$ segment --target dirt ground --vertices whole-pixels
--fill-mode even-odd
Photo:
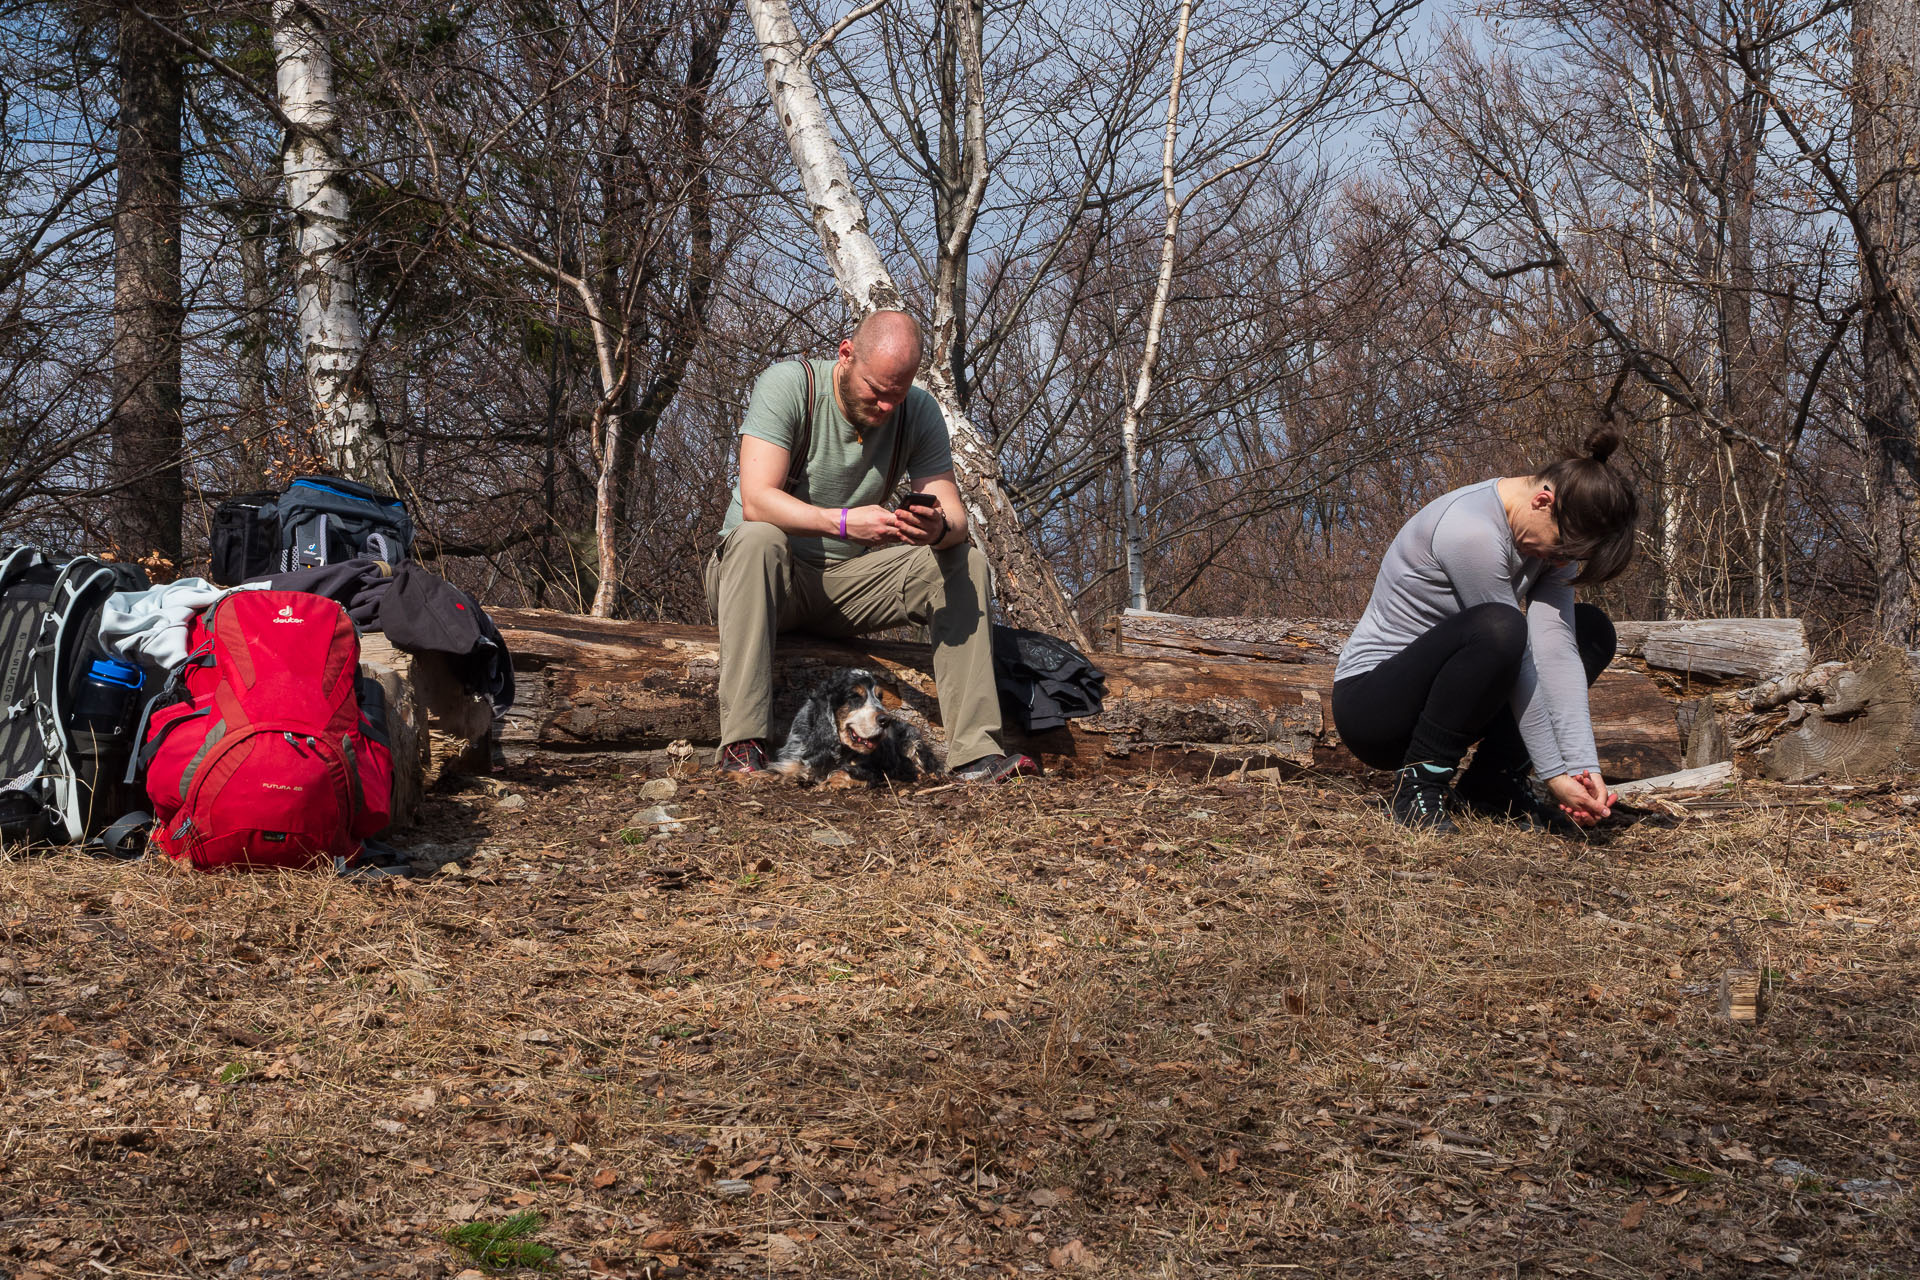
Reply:
[[[314,875],[223,877],[60,855],[0,859],[0,1272],[9,1277],[456,1276],[478,1264],[447,1232],[513,1218],[559,1274],[822,1276],[1903,1276],[1917,1273],[1920,843],[1911,829],[1920,782],[1846,789],[1743,786],[1620,817],[1587,841],[1525,836],[1478,824],[1455,838],[1405,838],[1352,784],[1029,780],[991,791],[953,787],[889,795],[681,781],[663,831],[629,762],[605,758],[517,765],[493,785],[439,798],[410,846],[431,878],[359,882]],[[1718,1016],[1721,974],[1743,964],[1758,971],[1765,1005],[1757,1026]]]

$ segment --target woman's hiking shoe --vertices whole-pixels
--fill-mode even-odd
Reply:
[[[1015,752],[979,758],[951,771],[951,776],[964,782],[995,784],[1020,776],[1040,774],[1040,767],[1032,758],[1022,753]]]
[[[1530,767],[1522,767],[1516,770],[1499,770],[1469,767],[1461,776],[1453,791],[1463,809],[1471,815],[1533,831],[1563,833],[1575,829],[1575,825],[1539,796],[1532,783]]]
[[[1458,830],[1448,811],[1449,785],[1455,772],[1454,768],[1428,763],[1412,763],[1396,771],[1390,807],[1395,822],[1408,828],[1432,831],[1439,834],[1452,834]]]
[[[748,739],[727,744],[722,748],[719,771],[724,774],[752,774],[762,772],[768,768],[763,742],[758,739]]]

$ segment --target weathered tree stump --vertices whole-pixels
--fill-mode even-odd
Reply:
[[[468,692],[452,674],[444,658],[434,654],[413,655],[398,650],[377,632],[361,638],[361,674],[379,684],[385,700],[388,735],[394,770],[392,802],[393,826],[402,829],[416,820],[425,791],[447,777],[488,772],[491,760],[492,706],[484,697]]]

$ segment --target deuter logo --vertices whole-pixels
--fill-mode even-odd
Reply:
[[[292,605],[282,606],[277,617],[272,620],[275,624],[293,623],[297,624],[304,623],[305,619],[296,615]]]

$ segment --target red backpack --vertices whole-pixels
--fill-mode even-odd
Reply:
[[[191,624],[190,656],[177,678],[185,696],[151,713],[143,756],[154,821],[152,840],[162,851],[204,870],[311,867],[358,855],[363,839],[384,829],[390,822],[392,763],[388,748],[369,734],[357,691],[359,645],[353,624],[338,603],[314,594],[261,590],[230,594]]]

